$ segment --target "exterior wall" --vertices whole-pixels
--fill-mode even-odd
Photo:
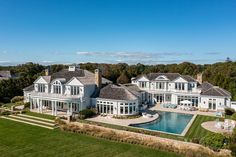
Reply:
[[[206,96],[201,95],[200,108],[206,108],[212,110],[214,110],[213,108],[210,108],[209,104],[211,98],[213,102],[213,99],[215,99],[216,104],[216,108],[215,110],[223,110],[225,106],[230,107],[230,98],[222,97]],[[226,100],[227,99],[229,100]]]
[[[24,103],[30,102],[30,92],[24,91]]]
[[[142,77],[137,80],[133,79],[131,82],[136,85],[141,89],[145,91],[150,97],[151,101],[149,101],[153,104],[156,104],[153,102],[157,101],[157,96],[161,95],[163,100],[161,103],[165,103],[178,104],[178,96],[198,97],[198,103],[197,107],[202,108],[209,108],[209,99],[215,99],[216,103],[216,109],[214,110],[222,109],[226,106],[229,107],[231,106],[231,102],[229,97],[223,97],[209,96],[201,95],[201,90],[197,88],[197,82],[187,82],[184,78],[180,77],[175,80],[171,81],[167,80],[165,77],[159,78],[161,77],[160,75],[157,79],[150,81],[145,77]],[[175,83],[184,83],[184,90],[181,90],[175,89]],[[159,82],[165,82],[164,89],[157,89],[156,87],[156,83]],[[151,85],[144,88],[140,87],[140,82],[149,82],[146,84]],[[171,101],[166,102],[166,95],[171,95]],[[157,102],[155,103],[159,103],[161,102]]]
[[[96,105],[97,111],[104,114],[111,115],[124,116],[135,115],[139,113],[138,104],[138,100],[129,101],[121,100],[117,100],[107,99],[97,98]],[[103,112],[104,108],[100,105],[112,106],[113,108],[113,114],[111,111],[107,112]],[[129,108],[128,109],[128,111],[126,114],[125,109],[126,111],[125,107]],[[121,113],[121,109],[123,106],[123,113]],[[130,110],[132,107],[132,112],[130,112]],[[134,109],[135,107],[135,111]]]
[[[231,108],[233,108],[236,112],[236,101],[231,101]]]

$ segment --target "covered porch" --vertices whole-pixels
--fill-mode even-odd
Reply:
[[[31,98],[30,101],[30,110],[34,112],[49,114],[56,116],[61,116],[72,115],[77,113],[82,110],[81,101],[80,99],[74,100],[55,100],[45,99],[35,98]]]

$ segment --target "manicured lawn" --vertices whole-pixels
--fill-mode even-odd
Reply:
[[[205,130],[207,129],[202,128],[201,125],[203,122],[210,121],[214,121],[217,117],[208,116],[198,115],[195,120],[191,127],[190,128],[185,136],[188,139],[197,138],[199,139],[210,133],[212,132]]]
[[[55,116],[44,114],[34,112],[26,111],[25,115],[26,114],[32,116],[43,118],[53,120],[55,119]]]
[[[100,156],[113,157],[113,156],[120,157],[144,157],[178,157],[178,155],[171,153],[156,150],[141,146],[121,143],[117,142],[113,142],[106,140],[79,134],[68,133],[57,130],[49,130],[42,128],[3,119],[0,119],[0,156],[4,157],[16,157],[25,156],[29,157],[54,156],[76,156],[83,157],[81,156],[92,157]]]

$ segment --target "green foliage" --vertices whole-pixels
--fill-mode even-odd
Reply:
[[[21,101],[25,100],[24,99],[24,97],[22,96],[16,96],[11,99],[11,103],[15,103]]]
[[[4,116],[9,115],[12,113],[9,111],[1,111],[0,114],[0,116]]]
[[[235,112],[236,111],[232,108],[225,108],[225,114],[228,115],[233,115]]]
[[[96,115],[95,111],[91,109],[85,109],[79,112],[79,119],[84,119],[94,117],[92,116]]]
[[[229,149],[233,152],[231,152],[232,154],[232,156],[236,156],[236,128],[234,128],[234,131],[230,139]]]
[[[226,140],[225,136],[224,136],[221,134],[211,133],[213,134],[209,134],[204,137],[200,140],[200,143],[204,145],[209,147],[214,150],[217,150],[223,147],[224,145],[225,140]]]
[[[24,102],[24,108],[30,108],[30,102],[26,102],[25,104]]]
[[[122,73],[117,79],[117,83],[121,84],[125,84],[130,82],[130,80],[125,73]]]

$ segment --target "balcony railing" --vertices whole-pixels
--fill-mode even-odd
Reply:
[[[69,95],[62,94],[48,93],[33,92],[29,93],[32,95],[30,96],[43,97],[57,98],[66,99],[78,99],[82,97],[81,95],[71,95],[67,94]]]

